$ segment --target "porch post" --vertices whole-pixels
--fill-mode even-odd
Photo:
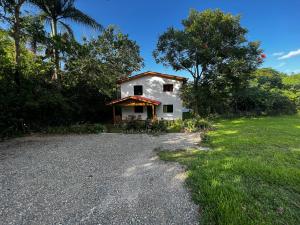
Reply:
[[[113,124],[115,124],[115,105],[113,105]]]
[[[156,106],[152,105],[152,112],[153,118],[151,119],[155,119],[155,112],[154,107]]]

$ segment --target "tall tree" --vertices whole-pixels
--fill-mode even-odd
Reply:
[[[219,10],[206,10],[202,12],[191,10],[188,18],[182,21],[183,26],[183,30],[179,30],[171,27],[164,33],[160,36],[156,48],[153,53],[157,63],[161,63],[166,66],[171,66],[175,71],[184,70],[189,72],[193,78],[193,84],[195,103],[195,111],[198,111],[199,86],[204,85],[210,85],[221,79],[225,79],[233,85],[239,86],[241,81],[247,79],[247,75],[257,67],[262,61],[260,56],[261,52],[258,42],[248,42],[245,36],[248,31],[240,25],[240,17],[226,14]]]
[[[50,22],[51,30],[51,36],[54,41],[53,52],[53,59],[55,66],[53,75],[53,79],[60,79],[59,74],[60,65],[59,61],[59,57],[60,53],[59,50],[58,45],[55,41],[59,40],[59,35],[58,26],[60,26],[71,34],[73,33],[71,27],[65,21],[70,21],[82,24],[96,29],[100,29],[101,25],[92,18],[85,14],[74,6],[75,0],[32,0],[30,1],[43,11],[43,15],[46,21]]]
[[[49,34],[45,31],[44,27],[44,23],[43,19],[39,16],[34,16],[31,15],[23,17],[24,23],[24,37],[29,45],[30,46],[30,50],[36,55],[42,48],[39,47],[43,46],[44,48],[45,49],[49,42]]]
[[[12,36],[14,40],[15,48],[15,62],[16,66],[15,75],[15,80],[18,85],[20,85],[20,77],[21,57],[21,43],[20,45],[21,39],[21,8],[25,2],[27,0],[1,0],[0,2],[0,6],[2,7],[4,14],[0,16],[3,19],[10,24],[10,25],[12,29]]]
[[[116,88],[116,80],[121,77],[130,75],[135,71],[139,71],[144,66],[143,59],[140,55],[140,49],[136,42],[130,39],[127,35],[122,33],[114,27],[109,26],[95,39],[88,40],[84,39],[82,45],[76,42],[74,42],[69,51],[65,60],[65,66],[66,76],[65,81],[68,82],[68,86],[76,85],[79,83],[84,83],[97,88],[101,94],[110,97],[115,94]]]

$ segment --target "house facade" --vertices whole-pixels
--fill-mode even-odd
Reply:
[[[118,83],[120,86],[121,98],[113,101],[108,104],[113,106],[114,121],[119,120],[130,120],[134,119],[139,120],[156,119],[171,120],[182,119],[182,112],[183,110],[182,101],[180,97],[180,89],[187,79],[183,77],[176,76],[154,72],[145,72],[125,79],[119,80]],[[121,115],[116,115],[115,106],[121,107]]]

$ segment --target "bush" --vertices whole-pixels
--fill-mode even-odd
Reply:
[[[154,121],[152,124],[152,128],[151,126],[152,131],[157,132],[166,132],[167,130],[167,122],[163,120],[156,120],[158,121]]]
[[[182,115],[182,119],[184,120],[193,118],[194,116],[192,112],[183,112]]]
[[[93,134],[102,133],[104,130],[105,129],[103,125],[101,124],[77,124],[75,125],[68,126],[64,126],[50,127],[48,128],[43,132],[47,133],[52,134],[66,134],[70,133],[79,134]]]
[[[188,119],[184,121],[183,120],[184,128],[185,130],[189,132],[195,132],[201,130],[205,130],[210,129],[212,128],[212,124],[208,121],[204,119],[199,117],[196,117],[192,119]]]
[[[145,121],[131,120],[123,124],[123,130],[127,131],[126,132],[130,131],[135,132],[144,132],[146,129],[146,125]]]
[[[152,132],[156,133],[163,132],[180,132],[182,129],[182,122],[181,120],[171,121],[160,120],[154,121],[142,121],[132,120],[125,123],[124,123],[122,127],[124,131],[129,132],[127,131],[136,132]]]
[[[173,133],[178,132],[182,132],[184,127],[183,125],[183,121],[181,120],[175,120],[171,121],[166,121],[167,131]]]
[[[170,132],[172,133],[185,131],[190,132],[195,132],[197,131],[210,129],[212,128],[212,124],[208,121],[202,118],[198,117],[194,117],[193,119],[181,120],[166,120],[146,121],[142,121],[134,120],[128,121],[122,124],[120,128],[124,131],[133,133],[138,132],[150,132],[157,133]]]
[[[254,88],[249,88],[243,91],[239,96],[237,100],[237,109],[242,112],[252,112],[257,115],[270,115],[287,114],[291,114],[296,113],[297,109],[295,103],[288,98],[287,96],[283,95],[280,91],[276,90],[268,90],[260,89],[256,87],[252,87]]]

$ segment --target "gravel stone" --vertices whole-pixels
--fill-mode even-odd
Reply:
[[[176,163],[167,163],[160,161],[153,150],[159,148],[172,150],[195,146],[199,141],[199,134],[194,136],[189,134],[169,134],[157,136],[142,134],[112,134],[105,133],[94,135],[32,136],[10,140],[0,143],[0,224],[6,225],[15,224],[35,224],[39,225],[46,224],[114,224],[118,225],[127,224],[198,224],[198,208],[191,200],[188,190],[184,187],[184,183],[186,175],[182,167]]]

